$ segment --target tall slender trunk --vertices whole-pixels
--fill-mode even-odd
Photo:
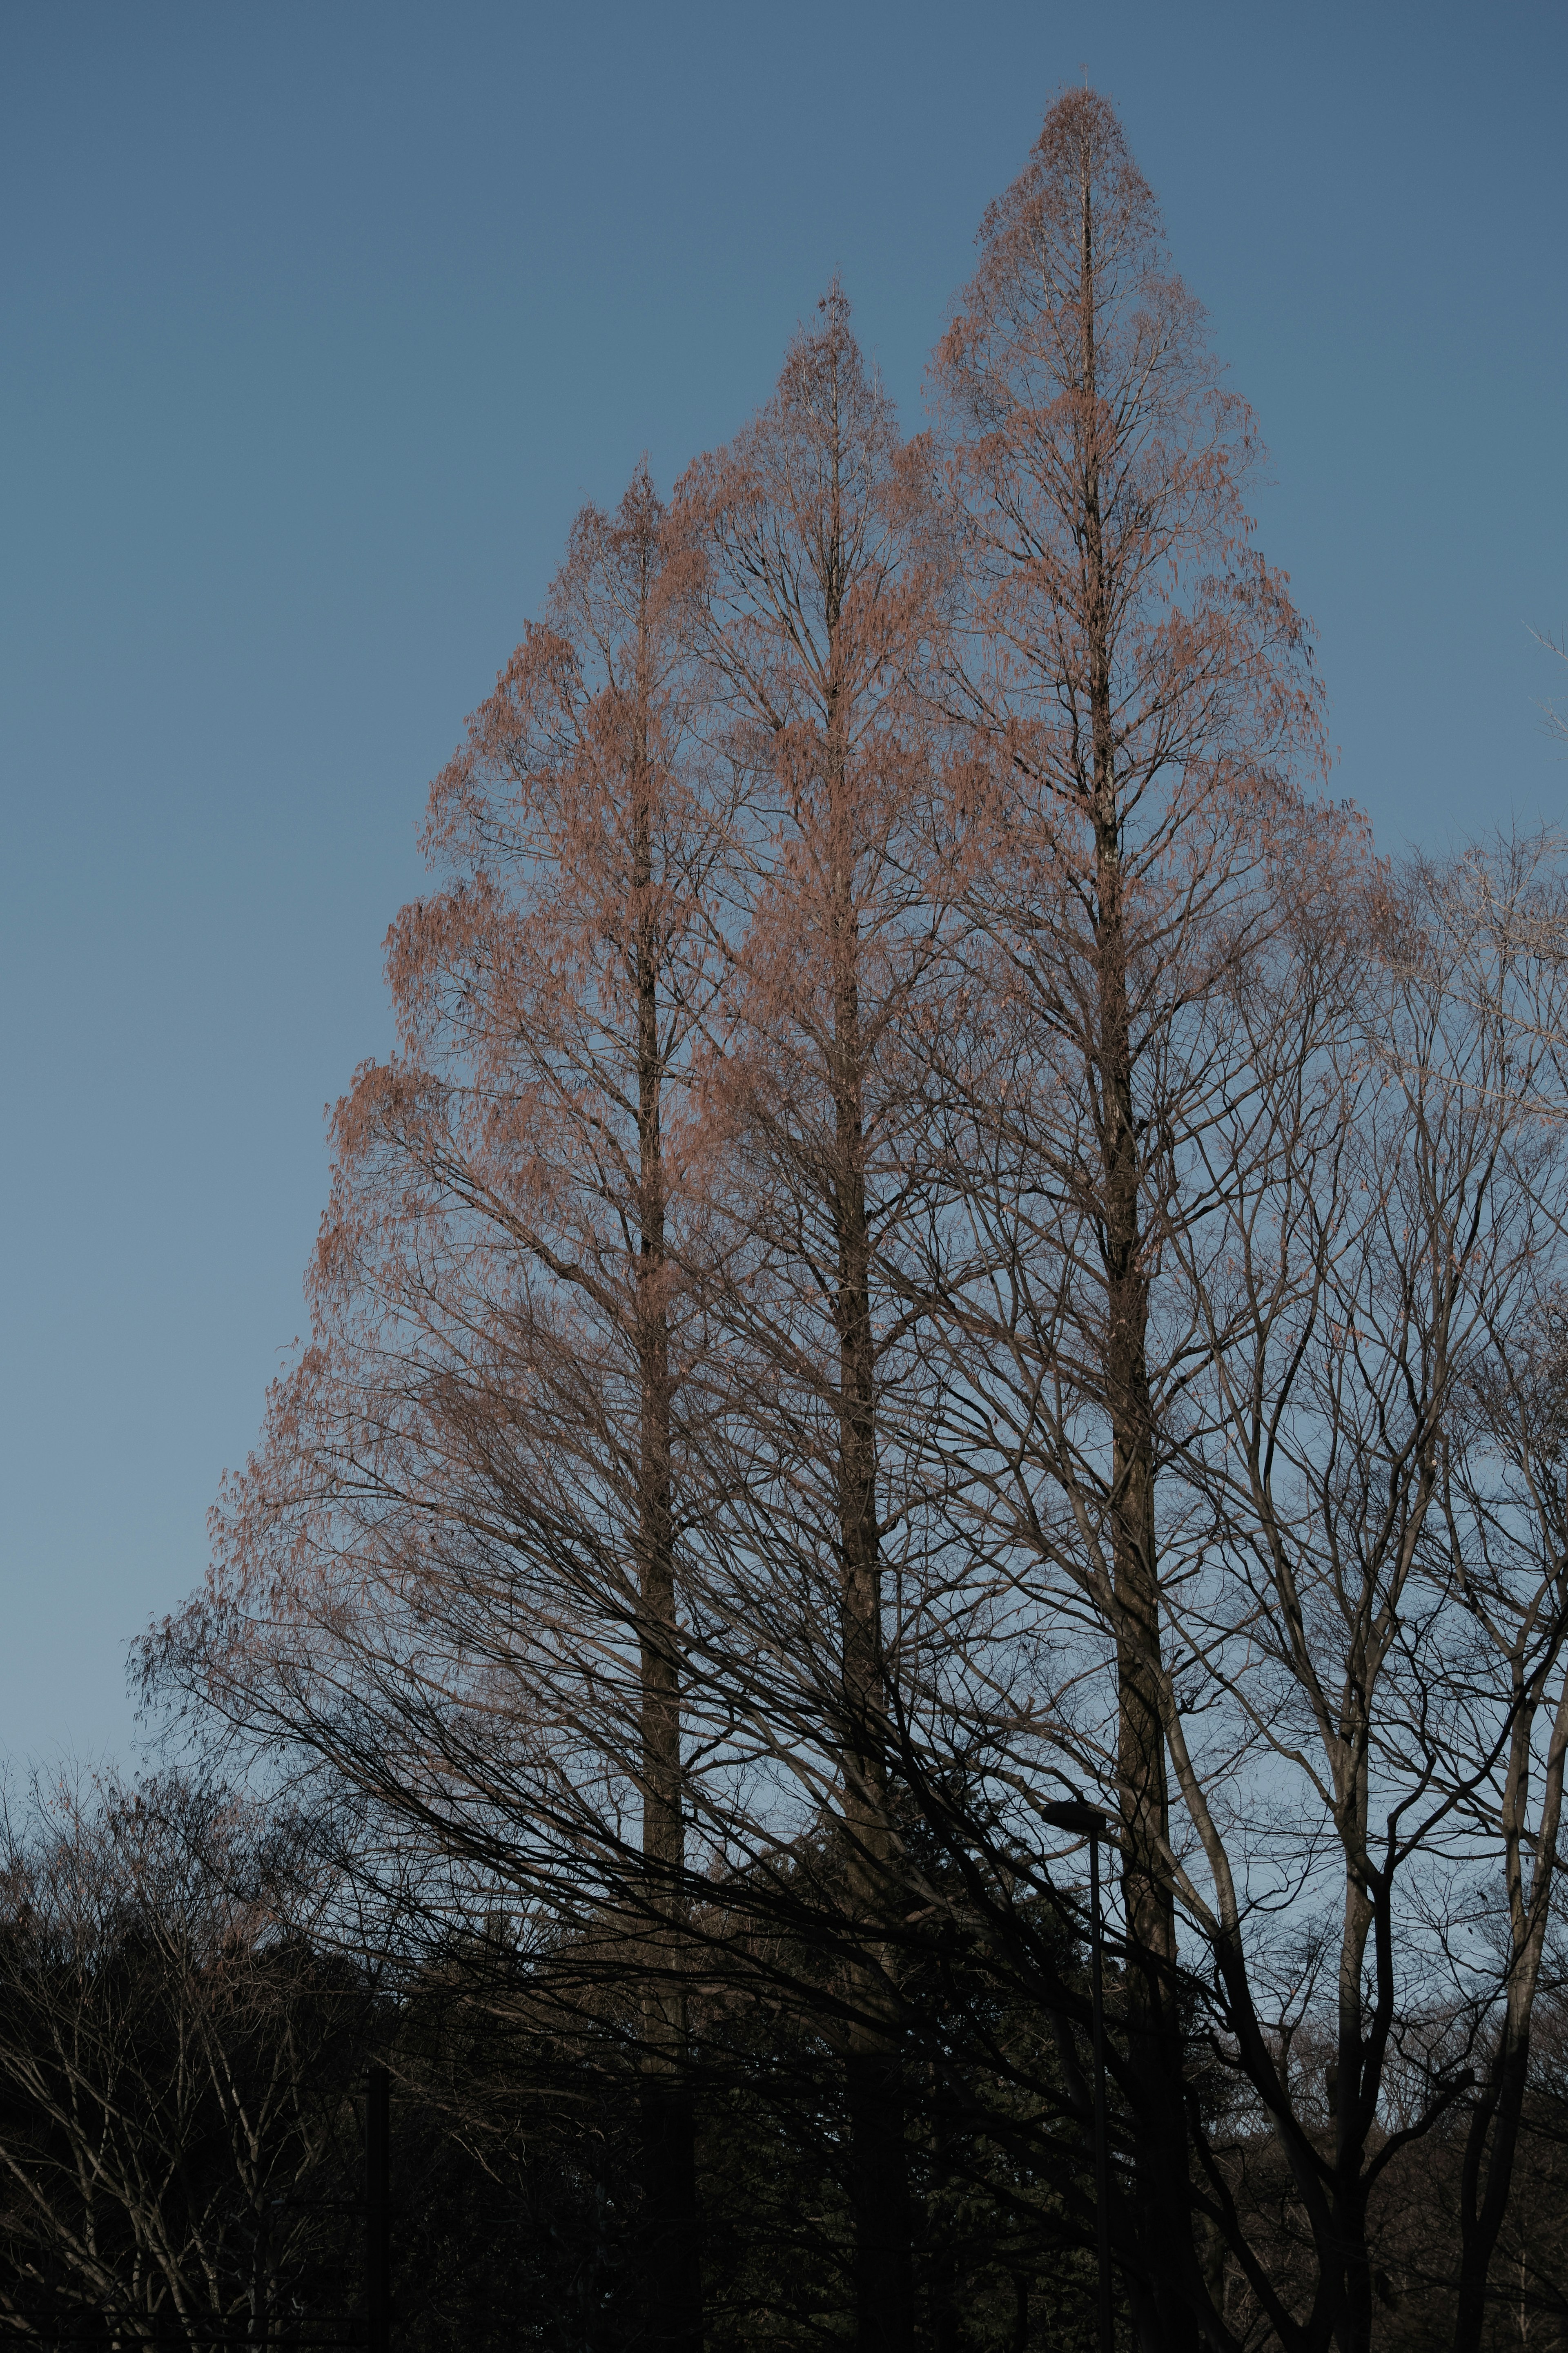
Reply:
[[[1336,2163],[1332,2189],[1333,2244],[1326,2262],[1338,2267],[1336,2341],[1342,2353],[1366,2353],[1372,2332],[1372,2273],[1366,2241],[1366,2189],[1363,2168],[1367,2126],[1363,2093],[1365,2041],[1364,1989],[1367,1946],[1375,1926],[1376,1910],[1372,1889],[1355,1871],[1347,1873],[1337,1992]],[[1347,1852],[1365,1852],[1370,1792],[1363,1750],[1351,1776],[1347,1803],[1355,1810],[1347,1828]]]
[[[1527,1830],[1533,1746],[1546,1676],[1542,1667],[1526,1694],[1522,1642],[1512,1665],[1516,1711],[1505,1795],[1506,1865],[1511,1948],[1505,2009],[1487,2079],[1472,2112],[1465,2146],[1460,2189],[1461,2248],[1458,2292],[1453,2337],[1454,2353],[1479,2353],[1487,2309],[1489,2266],[1508,2209],[1528,2082],[1531,2021],[1545,1941],[1568,1765],[1568,1676],[1561,1683],[1542,1776],[1539,1820],[1532,1841]],[[1532,1849],[1532,1867],[1527,1890],[1523,1863],[1527,1848]]]
[[[1528,2078],[1530,2042],[1529,2013],[1515,2015],[1520,2006],[1510,1998],[1486,2084],[1472,2111],[1465,2142],[1460,2187],[1460,2266],[1453,2338],[1454,2353],[1478,2353],[1489,2306],[1488,2284],[1490,2263],[1508,2207]]]
[[[1133,2112],[1138,2149],[1134,2194],[1139,2240],[1169,2249],[1173,2229],[1187,2232],[1184,2189],[1188,2162],[1178,2024],[1170,2001],[1176,1927],[1168,1866],[1169,1794],[1159,1674],[1161,1637],[1155,1535],[1152,1403],[1146,1355],[1149,1291],[1140,1201],[1141,1155],[1135,1113],[1126,918],[1111,706],[1111,628],[1104,544],[1098,406],[1093,228],[1089,152],[1082,148],[1079,334],[1083,417],[1082,493],[1086,640],[1091,734],[1091,817],[1095,857],[1098,1034],[1091,1042],[1100,1135],[1106,1296],[1103,1366],[1111,1437],[1111,1533],[1118,1697],[1118,1767],[1123,1828],[1123,1894],[1130,1947],[1126,1991],[1132,2077],[1143,2093]],[[1134,2278],[1128,2283],[1139,2332],[1149,2351],[1195,2340],[1188,2309],[1142,2290]]]
[[[838,1131],[847,1181],[841,1198],[838,1308],[840,1369],[839,1488],[842,1553],[842,1665],[846,1722],[845,1814],[855,1935],[871,1954],[854,1968],[856,2016],[848,2029],[845,2062],[856,2235],[855,2295],[858,2344],[865,2353],[905,2353],[912,2339],[912,2298],[903,2062],[897,2017],[877,1952],[889,1899],[888,1879],[892,1862],[884,1753],[879,1557],[875,1513],[874,1396],[866,1210],[858,1126],[841,1102]]]
[[[669,2353],[701,2353],[702,2320],[697,2220],[694,2104],[689,2069],[687,2010],[681,1967],[679,1875],[684,1860],[680,1699],[678,1653],[668,1303],[664,1292],[666,1196],[661,1120],[662,1070],[658,1028],[657,914],[652,906],[652,814],[643,665],[639,659],[638,704],[634,722],[633,877],[637,1034],[639,1221],[637,1305],[640,1392],[638,1554],[643,1840],[652,1905],[659,1920],[642,1999],[642,2262],[647,2341]]]
[[[870,1300],[870,1233],[865,1162],[863,1065],[858,993],[854,826],[843,723],[836,687],[830,686],[826,737],[834,1008],[832,1089],[835,1113],[834,1208],[837,1250],[835,1310],[838,1350],[837,1493],[840,1554],[840,1662],[845,1724],[844,1805],[854,1933],[868,1956],[853,1968],[856,2015],[848,2030],[844,2058],[855,2232],[854,2284],[858,2343],[863,2353],[908,2353],[914,2332],[903,2057],[894,2001],[879,1962],[894,1853],[888,1804],[881,1577],[876,1490],[876,1356]],[[832,586],[826,605],[832,648],[839,617]]]

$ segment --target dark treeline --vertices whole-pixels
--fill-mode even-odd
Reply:
[[[1253,419],[1225,381],[1110,108],[1072,90],[996,205],[931,367],[929,429],[906,438],[832,287],[754,419],[660,497],[641,468],[616,511],[582,512],[549,597],[431,792],[431,891],[393,923],[386,963],[400,1044],[338,1103],[308,1344],[271,1393],[258,1449],[219,1499],[207,1586],[142,1646],[142,1682],[202,1772],[19,1824],[7,1878],[6,2306],[20,2334],[304,2344],[353,2321],[355,2090],[373,2060],[393,2075],[395,2340],[665,2349],[851,2342],[869,2353],[1016,2353],[1094,2343],[1097,2231],[1108,2230],[1120,2339],[1150,2353],[1548,2346],[1562,2336],[1565,1993],[1555,1900],[1568,1732],[1568,903],[1556,841],[1502,839],[1439,864],[1378,860],[1356,810],[1331,799],[1310,628],[1252,540]],[[1109,2182],[1097,2200],[1084,1820],[1104,1822]]]
[[[169,1780],[37,1804],[9,1837],[1,2095],[6,2184],[1,2306],[15,2335],[68,2343],[353,2342],[363,2333],[363,2089],[368,2063],[393,2073],[393,2304],[398,2344],[630,2347],[647,2341],[638,2089],[639,1982],[569,1954],[520,1950],[506,1915],[479,1920],[413,1967],[354,1966],[341,1916],[312,1939],[297,1924],[324,1893],[312,1840],[229,1800]],[[710,2341],[810,2343],[838,2335],[852,2301],[854,2230],[844,2162],[845,2100],[832,2039],[762,2011],[744,1970],[706,1985],[691,2004],[691,2063],[703,2081],[696,2149]],[[950,2062],[924,2082],[911,2146],[921,2220],[917,2295],[933,2341],[991,2345],[1084,2335],[1092,2282],[1061,2209],[1037,2109],[995,2084],[986,2054],[1029,2033],[991,2004],[973,2031],[931,1987]]]
[[[351,1960],[341,1912],[313,1939],[297,1923],[323,1895],[320,1867],[304,1830],[173,1779],[38,1802],[7,1834],[0,2101],[5,2172],[0,2307],[12,2337],[57,2344],[356,2343],[364,2326],[363,2080],[373,2060],[392,2070],[393,2314],[397,2345],[627,2348],[646,2344],[637,1979],[606,1982],[571,1956],[521,1949],[506,1915],[479,1919],[413,1967]],[[909,2103],[916,2342],[936,2348],[1089,2347],[1094,2342],[1093,2263],[1072,2210],[1083,2152],[1016,2079],[1049,2061],[1035,2019],[938,1968],[922,1991],[943,2059],[919,2071]],[[746,1968],[706,1984],[692,2004],[691,2065],[700,2077],[696,2159],[708,2342],[805,2347],[845,2338],[853,2314],[854,2219],[845,2158],[847,2117],[835,2039],[763,2002]],[[1568,2016],[1555,2000],[1537,2026],[1541,2055],[1524,2114],[1524,2166],[1500,2247],[1492,2333],[1499,2341],[1559,2343],[1568,2317]],[[1411,2147],[1386,2181],[1376,2228],[1381,2343],[1412,2348],[1445,2340],[1451,2327],[1454,2226],[1465,2155],[1462,2120]],[[1251,2232],[1281,2277],[1308,2262],[1279,2148],[1256,2131],[1234,2138],[1235,2181]],[[1321,2072],[1324,2043],[1310,2039],[1297,2063]],[[748,1937],[745,1923],[712,1923],[721,1940]]]
[[[341,1911],[312,1938],[297,1923],[323,1898],[321,1870],[306,1831],[172,1779],[40,1802],[8,1831],[0,2091],[5,2179],[0,2305],[9,2337],[54,2345],[362,2342],[364,2310],[363,2081],[373,2060],[392,2070],[393,2314],[397,2345],[627,2348],[646,2344],[637,1979],[606,1982],[571,1956],[521,1949],[505,1914],[479,1919],[412,1967],[351,1959]],[[923,1993],[942,2059],[918,2071],[909,2105],[916,2343],[985,2353],[1094,2344],[1093,2263],[1073,2210],[1083,2152],[1017,2080],[1050,2059],[1026,2007],[1009,2013],[992,1988],[934,1969]],[[852,2319],[854,2219],[845,2158],[847,2118],[835,2038],[763,2001],[746,1968],[708,1982],[692,2003],[691,2065],[700,2079],[695,2156],[708,2343],[806,2347],[846,2338]],[[1497,2257],[1494,2340],[1557,2344],[1568,2324],[1568,2015],[1554,2000],[1537,2027],[1541,2057],[1523,2115],[1524,2164]],[[1376,2227],[1381,2343],[1415,2348],[1447,2339],[1465,2134],[1462,2119],[1410,2147],[1386,2180]],[[1309,2263],[1282,2159],[1269,2135],[1242,2131],[1231,2143],[1236,2188],[1253,2235],[1283,2278]],[[1325,2042],[1309,2035],[1297,2064],[1321,2074]],[[749,1928],[714,1922],[721,1940]]]

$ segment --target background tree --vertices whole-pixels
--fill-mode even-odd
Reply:
[[[1563,1223],[1561,1119],[1551,1093],[1563,923],[1551,880],[1514,857],[1346,900],[1347,932],[1298,927],[1223,1000],[1245,1122],[1213,1121],[1205,1152],[1226,1176],[1205,1218],[1166,1226],[1163,1274],[1181,1376],[1161,1397],[1162,1716],[1179,1804],[1166,1863],[1181,1937],[1169,1978],[1190,2158],[1169,2189],[1165,2239],[1122,2238],[1121,2258],[1188,2307],[1211,2342],[1366,2345],[1377,2301],[1401,2300],[1425,2142],[1444,2143],[1468,2107],[1446,2203],[1449,2244],[1429,2323],[1475,2343],[1528,2075],[1529,2014],[1542,1978],[1560,1838],[1564,1624],[1552,1398]],[[950,1841],[992,1861],[966,1884],[1017,1974],[1065,2007],[1005,1883],[1062,1901],[1027,1817],[1055,1772],[1090,1778],[1106,1742],[1102,1655],[1084,1641],[1070,1517],[997,1524],[987,1626],[970,1602],[953,1745],[1002,1804],[987,1848],[973,1811],[947,1807]],[[1123,1991],[1128,2038],[1114,2057],[1126,2129],[1138,2127],[1138,2010]],[[1023,1493],[1049,1493],[1020,1447]],[[927,1805],[941,1820],[942,1786],[928,1766]]]
[[[27,2339],[204,2346],[215,2340],[268,2341],[339,2301],[335,2216],[358,2151],[352,2093],[365,2042],[372,1992],[362,1976],[318,1957],[289,1924],[300,1905],[302,1849],[289,1826],[220,1794],[166,1779],[138,1790],[61,1788],[5,1817],[0,1838],[0,2311],[8,2332]]]
[[[1480,2086],[1470,2113],[1459,2183],[1460,2259],[1456,2345],[1468,2353],[1482,2340],[1489,2269],[1503,2228],[1530,2084],[1532,2021],[1547,1961],[1561,1848],[1563,1776],[1568,1751],[1568,1499],[1565,1484],[1561,1135],[1564,1111],[1564,966],[1568,918],[1555,843],[1549,837],[1504,842],[1443,866],[1416,862],[1402,913],[1397,953],[1426,974],[1436,969],[1489,1053],[1469,1092],[1501,1097],[1509,1110],[1503,1148],[1509,1177],[1531,1203],[1534,1249],[1522,1298],[1511,1318],[1493,1318],[1465,1366],[1442,1459],[1440,1531],[1426,1562],[1434,1595],[1461,1613],[1448,1669],[1458,1699],[1446,1775],[1461,1794],[1466,1832],[1500,1873],[1506,1909],[1478,1965],[1465,1946],[1479,1924],[1461,1918],[1448,1949],[1465,2051],[1476,2058]]]

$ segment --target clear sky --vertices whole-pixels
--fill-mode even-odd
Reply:
[[[1342,792],[1363,804],[1386,848],[1563,815],[1568,775],[1536,708],[1568,682],[1527,635],[1568,615],[1565,240],[1568,12],[1559,0],[1331,4],[889,0],[487,5],[479,0],[4,1],[0,7],[0,747],[4,1136],[0,1163],[0,1756],[130,1755],[124,1642],[203,1576],[206,1504],[257,1430],[265,1385],[302,1321],[300,1278],[327,1187],[321,1107],[389,1038],[380,940],[421,875],[413,839],[426,786],[539,601],[581,501],[614,501],[644,448],[663,485],[767,396],[788,333],[837,269],[908,420],[985,202],[1016,174],[1052,95],[1084,73],[1120,107],[1132,150],[1164,206],[1173,252],[1273,452],[1261,537],[1318,623]]]

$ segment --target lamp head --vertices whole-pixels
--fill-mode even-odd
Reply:
[[[1110,1835],[1109,1819],[1103,1810],[1081,1799],[1048,1803],[1038,1809],[1040,1818],[1049,1826],[1079,1837],[1105,1841]]]

